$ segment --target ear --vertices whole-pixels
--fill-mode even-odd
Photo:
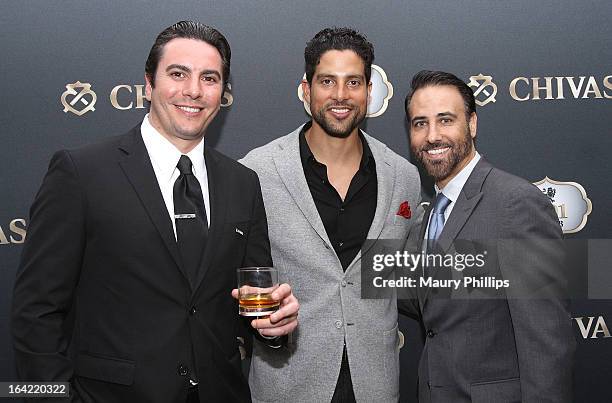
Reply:
[[[477,133],[477,114],[474,112],[473,112],[470,117],[469,121],[469,125],[471,136],[474,139],[476,137]]]
[[[306,79],[303,79],[301,82],[302,89],[304,97],[305,102],[308,104],[310,104],[310,86]]]
[[[369,83],[368,82],[367,97],[367,106],[369,106],[371,101],[371,94],[373,86],[371,79]]]
[[[147,100],[147,101],[151,102],[151,100],[152,86],[148,75],[146,73],[145,76],[145,97]]]

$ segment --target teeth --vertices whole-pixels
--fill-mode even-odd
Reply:
[[[428,154],[435,155],[440,154],[448,150],[450,148],[448,147],[444,147],[446,148],[442,148],[430,150],[427,151]]]
[[[337,113],[345,113],[349,111],[349,109],[347,108],[341,109],[335,108],[331,108],[332,112]]]
[[[183,106],[178,106],[178,108],[184,111],[191,113],[196,113],[200,111],[202,109],[198,108],[195,108]]]

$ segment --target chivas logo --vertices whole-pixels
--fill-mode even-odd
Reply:
[[[96,93],[91,88],[91,84],[78,81],[74,83],[66,85],[66,91],[64,91],[61,97],[61,101],[64,107],[63,111],[66,112],[70,111],[78,116],[81,116],[87,112],[95,110],[94,106],[97,99]]]
[[[534,183],[550,200],[554,207],[558,215],[559,221],[564,233],[575,233],[581,230],[586,225],[588,216],[592,210],[592,205],[591,201],[587,196],[585,189],[579,184],[575,182],[559,182],[546,177],[543,179]]]
[[[366,115],[368,117],[376,117],[382,115],[387,109],[389,100],[393,97],[393,86],[389,81],[385,72],[381,67],[373,64],[372,68],[370,81],[372,82],[372,87]],[[298,98],[303,102],[306,112],[311,115],[310,107],[305,100],[301,84],[298,87]],[[306,77],[305,73],[302,79],[306,81]]]
[[[471,76],[468,85],[469,87],[473,88],[474,95],[475,97],[475,101],[478,106],[484,106],[491,102],[496,102],[495,97],[497,93],[497,88],[496,84],[492,81],[492,77],[481,74],[475,76]]]
[[[2,226],[0,226],[0,245],[17,244],[24,243],[26,235],[26,220],[22,218],[19,218],[11,220],[8,226],[8,231],[3,230]]]
[[[603,316],[596,317],[579,317],[573,318],[577,324],[581,334],[584,339],[591,338],[600,338],[598,337],[607,338],[612,337]]]
[[[572,76],[526,77],[516,77],[510,82],[509,89],[510,94],[513,99],[520,102],[531,100],[536,101],[543,100],[562,100],[567,98],[582,99],[592,98],[599,99],[612,99],[612,91],[609,92],[605,90],[612,90],[612,76],[611,75],[598,79],[594,76],[582,76],[576,77]]]

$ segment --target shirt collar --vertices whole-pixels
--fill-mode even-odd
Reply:
[[[435,184],[436,195],[442,192],[452,203],[456,202],[462,189],[467,181],[471,173],[481,157],[479,153],[475,150],[475,155],[467,165],[453,178],[441,189]]]
[[[160,182],[166,182],[170,181],[175,169],[182,154],[176,147],[156,130],[151,124],[149,118],[149,113],[144,118],[141,127],[141,134],[146,147],[157,177]],[[206,177],[206,170],[204,156],[204,141],[200,141],[196,147],[186,154],[192,162],[195,176]]]
[[[312,121],[310,121],[304,125],[299,134],[299,142],[300,154],[302,165],[312,161],[318,162],[314,156],[305,138],[305,132],[310,129],[312,125]],[[360,169],[362,169],[366,172],[371,172],[371,161],[373,161],[373,155],[365,138],[360,129],[358,133],[362,143],[362,147],[363,151],[361,160],[360,165]]]

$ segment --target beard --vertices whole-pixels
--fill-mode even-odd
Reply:
[[[366,111],[357,106],[346,103],[333,104],[329,104],[321,108],[313,113],[312,116],[315,121],[329,136],[339,138],[346,138],[362,123],[366,115]],[[332,118],[326,118],[325,111],[333,107],[346,107],[351,109],[353,113],[352,117],[349,117],[339,122],[335,122]]]
[[[420,147],[412,147],[412,151],[418,161],[422,164],[429,175],[437,182],[446,179],[455,169],[470,153],[473,147],[471,133],[469,126],[467,126],[463,137],[456,142],[448,141],[442,141],[434,143],[427,143]],[[426,152],[429,150],[442,147],[450,147],[449,153],[446,158],[433,160],[428,158]]]

